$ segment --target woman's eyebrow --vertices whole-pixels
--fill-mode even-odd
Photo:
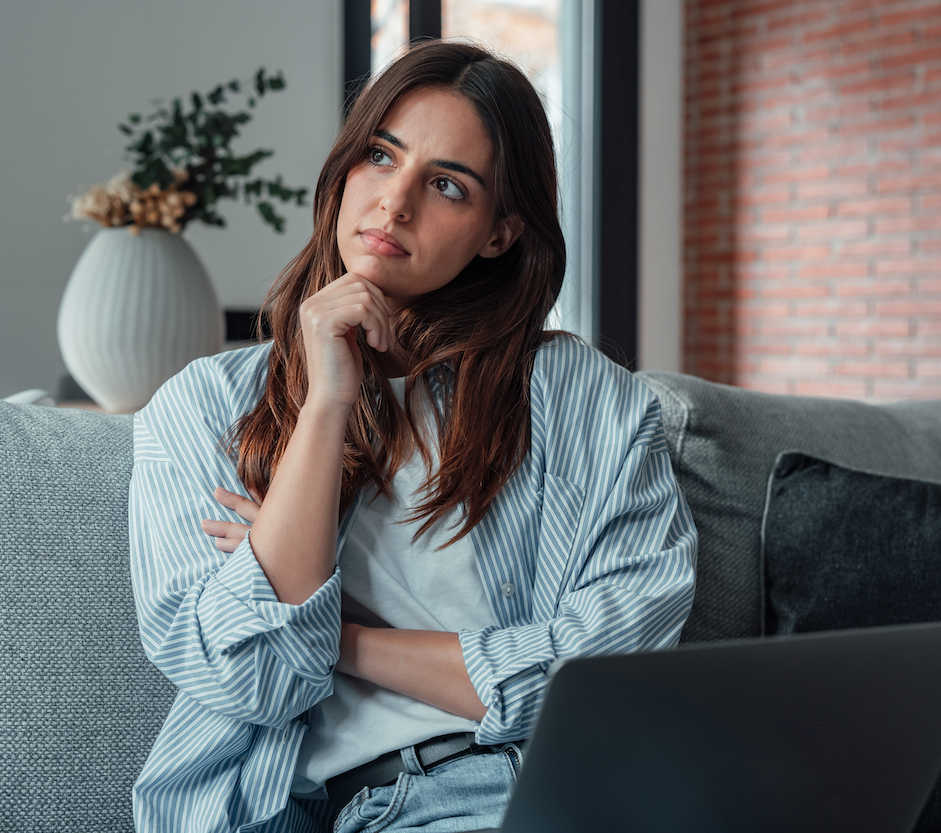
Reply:
[[[458,162],[440,159],[434,159],[429,163],[433,166],[450,170],[470,176],[476,180],[485,189],[487,187],[482,177],[472,169]],[[397,137],[383,130],[376,130],[374,135],[406,153],[409,152],[408,146]]]

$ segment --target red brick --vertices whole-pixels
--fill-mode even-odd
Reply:
[[[826,324],[796,322],[790,320],[785,322],[770,321],[762,323],[761,334],[768,336],[795,336],[799,337],[824,336],[828,334],[830,327]]]
[[[935,15],[941,15],[941,5],[938,5],[926,7],[919,4],[919,7],[910,10],[888,14],[884,14],[879,17],[878,24],[881,27],[887,27],[907,23],[917,23],[927,17]]]
[[[876,341],[873,346],[875,355],[882,357],[932,358],[941,357],[941,343],[929,344],[914,343],[908,340],[903,342],[881,341]]]
[[[874,104],[867,100],[859,100],[850,104],[836,107],[832,105],[806,110],[804,119],[805,123],[824,121],[830,123],[834,123],[860,116],[868,115],[874,112]],[[841,135],[846,135],[846,131],[840,131]]]
[[[790,311],[788,304],[778,304],[764,304],[760,306],[751,306],[743,307],[738,314],[744,318],[758,319],[773,318],[788,318]]]
[[[865,336],[869,337],[890,336],[901,336],[906,337],[912,335],[912,325],[906,320],[872,319],[862,321],[840,322],[836,324],[836,332],[838,336]]]
[[[829,160],[844,161],[857,156],[867,158],[869,151],[868,142],[865,140],[855,139],[850,141],[832,140],[824,144],[808,147],[796,148],[800,161],[812,161],[825,159]]]
[[[764,221],[769,223],[782,222],[800,222],[810,220],[817,220],[829,217],[830,211],[826,205],[819,205],[806,208],[783,211],[764,211],[763,216]]]
[[[780,17],[770,16],[765,22],[767,28],[771,31],[784,28],[802,28],[808,23],[818,22],[826,20],[828,16],[828,9],[819,7],[805,10],[795,14],[788,14]]]
[[[909,135],[903,138],[883,141],[879,143],[879,151],[885,153],[901,152],[905,153],[922,148],[934,148],[941,145],[941,133],[933,133],[917,131],[912,131]]]
[[[844,256],[882,256],[904,254],[908,254],[911,249],[910,243],[907,239],[898,240],[863,242],[845,242],[839,249],[839,255]]]
[[[776,249],[765,249],[762,253],[761,257],[765,260],[810,260],[830,257],[830,246],[809,246],[807,247],[792,247]]]
[[[801,342],[798,346],[798,354],[803,355],[813,355],[835,357],[851,356],[856,357],[868,355],[868,346],[862,342],[849,343],[830,340],[818,342]]]
[[[777,280],[788,280],[790,277],[790,267],[776,268],[772,268],[762,262],[734,268],[734,278],[738,280],[756,280],[760,281]]]
[[[755,343],[747,345],[749,355],[791,355],[792,349],[788,344],[767,344]]]
[[[913,126],[915,121],[913,116],[906,116],[899,118],[879,121],[867,122],[850,126],[840,126],[839,131],[840,136],[865,135],[871,135],[877,133],[884,133],[909,129]]]
[[[848,95],[865,94],[914,85],[914,74],[908,73],[899,75],[873,78],[864,82],[843,85],[840,89],[841,95]]]
[[[791,194],[789,189],[785,188],[779,188],[771,190],[756,190],[745,193],[739,193],[735,194],[732,200],[732,206],[738,206],[778,204],[785,204],[791,202]]]
[[[847,302],[835,300],[828,302],[797,302],[796,307],[797,316],[836,318],[863,317],[868,311],[867,304],[863,302]]]
[[[797,167],[792,170],[782,172],[774,174],[768,174],[763,177],[764,183],[793,182],[802,182],[810,180],[814,180],[827,179],[830,175],[830,169],[824,165],[812,168],[803,168]]]
[[[841,38],[847,35],[867,30],[871,28],[871,23],[868,19],[864,19],[850,23],[845,23],[830,27],[825,29],[821,29],[804,33],[803,38],[804,42],[810,42],[827,39]]]
[[[941,208],[941,194],[937,195],[926,195],[921,197],[921,205],[923,209],[936,209]]]
[[[895,191],[915,191],[927,189],[941,189],[941,171],[931,174],[924,173],[901,177],[879,179],[877,185],[877,192],[884,193]]]
[[[916,64],[924,64],[941,60],[941,50],[936,45],[929,48],[907,52],[899,55],[888,57],[888,56],[880,58],[880,65],[884,68],[889,69]]]
[[[919,217],[907,216],[892,218],[876,218],[875,225],[876,234],[907,233],[922,231],[937,231],[941,223],[941,219],[934,217]]]
[[[923,279],[918,282],[918,292],[923,295],[930,294],[941,294],[941,278],[935,278],[931,279]]]
[[[918,317],[941,316],[941,301],[920,301],[903,301],[881,302],[876,304],[875,311],[878,316],[903,316]]]
[[[879,261],[876,265],[876,270],[877,274],[896,274],[900,273],[909,274],[920,274],[941,273],[941,261],[933,260],[912,260],[893,259]]]
[[[922,252],[941,252],[941,239],[933,239],[931,240],[921,240],[919,243],[919,247]],[[936,228],[941,225],[941,221],[934,218],[929,218],[933,220]]]
[[[759,93],[768,90],[779,89],[790,86],[793,82],[793,78],[789,74],[775,78],[766,78],[761,80],[741,81],[733,83],[731,88],[734,95],[747,95],[753,93]]]
[[[806,184],[801,185],[797,190],[797,196],[799,200],[830,199],[839,199],[852,196],[866,196],[869,192],[869,187],[867,181],[858,179],[849,181],[836,178],[830,181]]]
[[[861,262],[841,262],[832,264],[808,264],[800,267],[799,274],[801,278],[810,279],[837,278],[858,278],[867,277],[869,270],[868,264]]]
[[[797,230],[797,239],[836,238],[846,239],[866,236],[868,228],[868,220],[859,220],[839,221],[833,220],[819,221],[813,224],[800,226]]]
[[[846,362],[837,365],[834,369],[835,373],[839,375],[869,376],[905,378],[909,376],[909,366],[907,362]]]
[[[884,48],[908,44],[914,42],[914,33],[910,31],[903,31],[881,36],[857,39],[851,42],[842,44],[840,50],[843,55],[851,55],[861,52],[871,53]]]
[[[825,142],[829,140],[831,136],[829,129],[818,129],[803,132],[783,133],[765,138],[764,143],[767,147],[786,145],[811,145]]]
[[[831,56],[827,62],[818,68],[803,71],[800,76],[804,82],[811,82],[819,80],[827,80],[837,78],[842,78],[870,71],[870,61],[861,61],[845,64],[834,64]]]
[[[779,241],[788,239],[791,234],[791,230],[786,226],[776,226],[761,225],[738,230],[736,239],[746,242],[771,241]]]
[[[906,95],[883,99],[875,103],[876,107],[881,110],[885,110],[901,108],[907,108],[911,109],[923,107],[938,106],[941,104],[941,95],[935,91]]]
[[[798,374],[803,374],[811,376],[824,376],[828,370],[828,362],[821,359],[812,359],[800,357],[792,358],[769,358],[759,361],[759,370],[764,373],[793,375]]]
[[[911,293],[911,286],[909,281],[897,280],[895,281],[868,281],[864,282],[856,281],[851,282],[843,281],[837,287],[837,295],[842,297],[857,296],[863,296],[871,298],[888,295],[906,295]]]
[[[752,3],[745,4],[741,3],[736,3],[732,8],[731,12],[733,19],[738,18],[744,18],[756,14],[764,16],[771,12],[779,9],[790,8],[793,4],[793,0],[764,0],[764,2]]]
[[[797,298],[820,297],[827,297],[831,294],[829,288],[823,285],[807,284],[791,284],[793,285],[775,286],[767,286],[762,289],[761,296],[765,298]]]
[[[911,210],[911,200],[906,198],[879,198],[881,199],[862,200],[846,202],[841,202],[837,209],[837,216],[868,215],[903,213]]]

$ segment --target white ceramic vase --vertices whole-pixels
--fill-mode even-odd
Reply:
[[[143,229],[135,236],[125,228],[100,229],[79,258],[67,283],[58,314],[58,339],[64,362],[75,381],[106,411],[123,412],[135,411],[147,403],[159,386],[195,358],[217,352],[222,348],[223,326],[220,305],[205,268],[189,243],[178,235],[155,229]]]

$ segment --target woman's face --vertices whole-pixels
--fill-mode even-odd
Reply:
[[[426,88],[409,91],[390,109],[377,130],[365,158],[348,173],[337,222],[338,247],[346,270],[366,278],[380,288],[396,309],[407,305],[413,300],[452,281],[475,255],[494,257],[503,253],[516,238],[515,223],[495,222],[493,148],[473,105],[465,98],[440,89]]]

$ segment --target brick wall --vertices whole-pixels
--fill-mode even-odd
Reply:
[[[685,209],[685,294],[684,371],[706,378],[767,391],[866,399],[941,398],[941,1],[927,0],[686,0]]]

